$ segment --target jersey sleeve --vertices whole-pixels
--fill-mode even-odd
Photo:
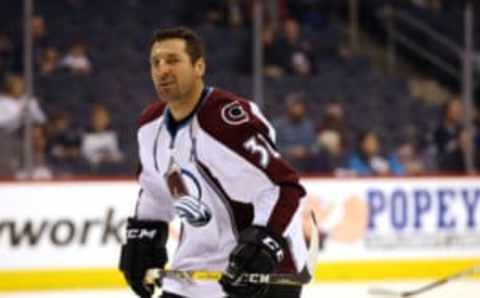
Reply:
[[[283,234],[291,221],[293,216],[299,207],[300,199],[305,195],[305,191],[299,182],[299,178],[296,172],[281,156],[275,148],[275,131],[254,103],[229,96],[211,99],[198,117],[199,125],[204,135],[199,145],[202,149],[198,154],[199,161],[211,174],[231,200],[253,205],[253,224],[265,226],[278,233]]]

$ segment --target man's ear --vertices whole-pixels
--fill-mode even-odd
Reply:
[[[205,74],[206,66],[206,62],[204,58],[198,58],[196,62],[195,63],[194,67],[196,72],[199,77],[201,77]]]

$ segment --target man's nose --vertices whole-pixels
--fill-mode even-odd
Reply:
[[[170,68],[166,63],[162,62],[160,62],[154,69],[154,71],[157,76],[162,77],[167,76],[170,72],[171,69]]]

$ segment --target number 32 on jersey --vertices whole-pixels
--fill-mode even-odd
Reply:
[[[251,137],[243,143],[243,147],[249,152],[255,155],[259,155],[259,163],[262,168],[267,168],[271,157],[279,159],[280,155],[260,133],[256,135]]]

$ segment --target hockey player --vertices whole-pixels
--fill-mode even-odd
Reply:
[[[145,110],[139,121],[138,140],[141,165],[138,178],[141,188],[134,217],[128,219],[126,243],[122,247],[120,268],[133,291],[140,297],[151,297],[153,289],[142,281],[148,268],[163,268],[167,262],[166,244],[168,235],[168,225],[176,215],[183,219],[178,247],[171,263],[172,270],[216,270],[224,272],[220,282],[204,281],[187,282],[183,280],[164,278],[162,286],[162,298],[197,297],[222,298],[271,297],[300,298],[301,287],[260,285],[239,281],[239,277],[245,273],[300,272],[306,261],[306,247],[302,230],[301,199],[306,193],[299,183],[297,174],[281,157],[275,149],[275,132],[254,103],[223,90],[206,86],[203,81],[206,65],[203,42],[198,35],[187,28],[179,27],[160,30],[154,34],[150,50],[151,77],[160,99]]]

